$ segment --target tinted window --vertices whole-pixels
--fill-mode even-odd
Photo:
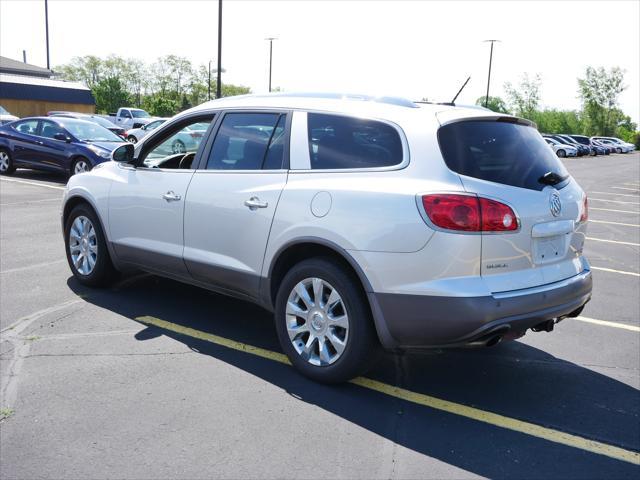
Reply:
[[[450,169],[460,174],[493,182],[541,191],[546,186],[538,181],[546,173],[553,172],[563,178],[568,176],[566,169],[547,145],[537,130],[533,127],[509,122],[493,121],[462,121],[443,126],[438,132],[438,137],[442,154],[447,165]]]
[[[225,115],[214,142],[207,164],[207,169],[220,170],[255,170],[262,169],[268,159],[270,168],[280,168],[282,161],[282,148],[280,152],[280,161],[277,160],[277,143],[281,136],[277,136],[280,118],[284,115],[265,113],[231,113]],[[273,151],[267,156],[269,144],[273,143]]]
[[[37,131],[38,120],[25,120],[27,121],[18,122],[13,125],[13,128],[19,132],[24,134],[28,134],[35,135]]]
[[[401,140],[397,131],[392,127],[382,122],[343,116],[308,113],[308,129],[311,165],[311,169],[335,169],[372,168],[396,165],[401,163],[403,153]]]
[[[52,122],[46,121],[42,121],[42,128],[40,136],[53,139],[57,133],[61,133],[67,135],[64,129]]]
[[[590,145],[590,141],[589,138],[581,136],[572,136],[571,138],[584,145]]]

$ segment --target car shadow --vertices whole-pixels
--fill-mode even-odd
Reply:
[[[68,180],[68,176],[61,172],[52,171],[34,170],[19,168],[10,176],[13,178],[27,180],[32,180],[56,183],[65,186]]]
[[[638,466],[575,448],[426,407],[351,384],[328,386],[309,381],[289,366],[151,325],[137,319],[147,316],[281,353],[270,313],[254,305],[159,277],[143,274],[124,280],[110,290],[93,290],[83,287],[71,276],[68,286],[90,303],[127,317],[146,326],[134,336],[140,342],[163,335],[185,344],[192,350],[230,364],[276,385],[301,401],[314,405],[411,450],[485,477],[550,478],[606,478],[628,477],[639,472]],[[424,354],[383,354],[367,377],[417,392],[474,407],[635,451],[640,450],[640,397],[637,389],[519,342],[512,342],[492,349],[447,351]]]

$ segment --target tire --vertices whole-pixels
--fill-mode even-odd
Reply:
[[[616,148],[616,153],[620,154],[623,153],[621,148]]]
[[[172,144],[172,153],[175,154],[186,153],[186,148],[184,143],[180,140],[175,140]]]
[[[283,350],[296,369],[306,377],[322,383],[335,383],[344,382],[364,373],[374,362],[379,350],[370,310],[365,294],[360,285],[359,279],[351,274],[337,262],[327,257],[318,257],[305,260],[297,264],[286,274],[279,287],[276,299],[275,320],[278,337]],[[325,300],[316,301],[316,291],[322,291],[320,298]],[[297,293],[306,291],[306,301]],[[338,294],[329,305],[329,300],[333,295]],[[321,350],[321,343],[326,347]]]
[[[10,175],[14,173],[17,167],[14,166],[10,151],[5,149],[0,149],[0,175]]]
[[[83,157],[79,157],[73,161],[71,166],[70,173],[71,176],[82,173],[90,171],[92,169],[92,165],[90,161]]]
[[[138,141],[136,137],[132,135],[129,135],[126,140],[130,143],[132,144],[136,144]]]
[[[561,158],[565,158],[566,156],[566,151],[561,149],[557,151],[557,156]]]
[[[80,204],[71,211],[65,223],[64,237],[66,254],[69,266],[74,276],[81,284],[93,287],[108,286],[117,276],[117,272],[112,263],[106,243],[105,236],[98,218],[93,209],[86,204]]]

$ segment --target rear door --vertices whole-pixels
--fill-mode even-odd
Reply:
[[[492,292],[510,291],[552,283],[579,274],[583,269],[581,256],[586,226],[580,221],[585,195],[534,127],[511,118],[465,120],[442,125],[438,135],[442,153],[448,167],[459,174],[465,190],[509,205],[515,212],[519,222],[519,229],[513,232],[482,233],[482,252],[481,273]]]
[[[195,279],[219,288],[257,297],[264,254],[275,211],[287,178],[288,133],[286,112],[227,112],[221,120],[215,139],[202,160],[191,181],[186,199],[184,223],[184,257],[188,270]]]

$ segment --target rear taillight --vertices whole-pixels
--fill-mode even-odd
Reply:
[[[450,194],[433,194],[422,196],[422,203],[426,213],[433,224],[441,228],[460,231],[482,232],[491,232],[514,231],[518,229],[518,223],[514,211],[507,205],[497,201],[470,195]]]
[[[582,223],[582,222],[586,222],[588,219],[588,199],[586,195],[585,195],[583,199],[582,211],[579,222]]]

